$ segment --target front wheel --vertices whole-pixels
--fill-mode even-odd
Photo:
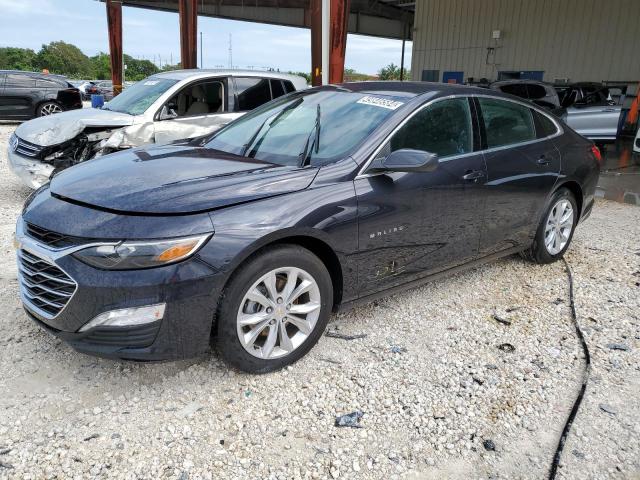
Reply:
[[[523,253],[524,257],[537,263],[545,264],[554,262],[562,257],[570,245],[578,218],[578,211],[576,201],[572,192],[565,188],[561,188],[553,194],[546,211],[539,225],[531,247]]]
[[[218,311],[216,345],[219,352],[225,361],[240,370],[252,373],[265,373],[279,369],[296,361],[306,354],[316,343],[325,329],[333,303],[333,291],[330,275],[321,260],[309,251],[297,245],[280,245],[263,251],[249,260],[235,272],[224,291]]]

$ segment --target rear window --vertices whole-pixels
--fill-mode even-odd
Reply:
[[[545,138],[549,136],[554,135],[558,131],[556,126],[553,121],[546,116],[534,110],[533,113],[535,122],[536,132],[536,138]]]
[[[510,84],[499,87],[502,92],[523,98],[528,98],[527,89],[525,84]]]
[[[480,105],[485,127],[487,146],[491,148],[520,143],[535,139],[536,135],[533,120],[532,111],[525,106],[513,102],[487,98],[478,98]]]
[[[271,100],[271,91],[268,79],[254,78],[249,78],[237,77],[235,80],[238,103],[238,111],[244,111],[251,110]]]
[[[285,80],[283,82],[284,88],[286,93],[289,93],[295,91],[295,87],[293,85],[291,81]]]

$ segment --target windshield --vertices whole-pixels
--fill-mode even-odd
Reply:
[[[177,83],[177,80],[161,79],[156,79],[151,78],[137,82],[124,90],[105,105],[103,109],[134,115],[138,115],[143,113],[165,92],[172,86]]]
[[[293,93],[270,102],[233,122],[213,136],[206,147],[238,155],[251,157],[281,165],[325,164],[347,156],[396,109],[403,105],[403,99],[390,96],[355,93],[342,90],[313,90]]]

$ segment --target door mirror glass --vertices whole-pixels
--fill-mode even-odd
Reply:
[[[173,119],[178,117],[178,115],[176,111],[169,107],[165,105],[162,109],[159,118],[161,120],[168,120]]]
[[[382,169],[389,171],[404,172],[429,172],[433,171],[437,168],[439,161],[438,154],[427,152],[421,150],[407,149],[401,149],[391,152],[381,163]]]

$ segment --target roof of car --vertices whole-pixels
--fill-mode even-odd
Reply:
[[[50,73],[36,72],[31,71],[13,70],[0,70],[0,74],[21,74],[33,76],[46,77],[50,77],[64,80],[68,79],[63,75]]]
[[[345,88],[355,92],[364,92],[382,95],[413,97],[433,92],[443,95],[465,94],[469,95],[495,93],[490,91],[485,88],[467,85],[430,82],[371,81],[364,81],[362,82],[349,82],[336,85],[339,87]]]
[[[271,71],[246,70],[232,69],[187,69],[185,70],[176,70],[158,73],[153,75],[154,79],[158,77],[176,80],[193,79],[214,75],[217,76],[232,76],[255,77],[285,79],[299,82],[303,77],[291,74]]]

